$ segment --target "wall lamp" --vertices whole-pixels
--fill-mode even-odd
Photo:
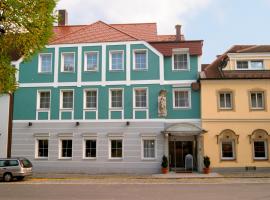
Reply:
[[[126,126],[129,126],[130,124],[130,122],[128,120],[126,123]]]
[[[29,122],[28,125],[29,127],[33,125],[32,122]]]
[[[76,126],[79,126],[81,124],[78,122],[76,122]]]

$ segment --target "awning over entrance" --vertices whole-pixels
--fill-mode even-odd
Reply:
[[[197,126],[191,123],[176,123],[178,124],[174,124],[167,127],[163,133],[166,134],[178,136],[194,136],[199,135],[205,133],[205,130],[204,130]]]

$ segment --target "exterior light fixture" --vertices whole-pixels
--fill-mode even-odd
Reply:
[[[33,125],[32,122],[29,122],[28,125],[29,127]]]
[[[76,126],[79,126],[81,124],[78,122],[76,122]]]
[[[129,126],[130,124],[130,122],[128,120],[126,123],[126,126]]]

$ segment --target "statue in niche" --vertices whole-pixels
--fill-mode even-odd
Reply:
[[[159,117],[166,117],[167,115],[167,111],[166,98],[167,92],[166,90],[162,90],[159,92],[158,103],[158,111]]]

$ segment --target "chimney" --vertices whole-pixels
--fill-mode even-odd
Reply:
[[[68,23],[68,14],[66,10],[58,10],[58,26],[66,26]]]
[[[177,24],[175,27],[176,31],[176,41],[180,41],[181,39],[181,25]]]

